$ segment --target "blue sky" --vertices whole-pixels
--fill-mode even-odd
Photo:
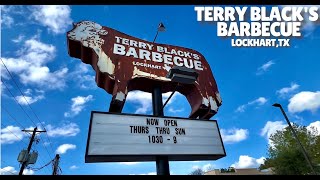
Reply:
[[[21,132],[21,129],[44,126],[48,132],[37,136],[41,141],[32,148],[40,153],[37,163],[29,167],[38,168],[48,163],[57,153],[61,154],[60,166],[63,174],[117,174],[121,175],[136,174],[155,174],[156,170],[155,162],[111,163],[84,163],[84,157],[91,110],[108,111],[111,95],[96,86],[94,79],[94,71],[91,67],[68,55],[66,43],[66,32],[72,28],[72,22],[89,20],[145,40],[153,41],[159,22],[163,22],[167,30],[157,36],[157,42],[191,48],[201,52],[207,59],[217,82],[223,103],[218,112],[212,119],[217,119],[222,134],[227,156],[215,161],[200,161],[170,162],[170,174],[187,174],[196,168],[211,169],[233,166],[237,168],[258,167],[267,155],[268,137],[277,130],[283,129],[286,124],[280,111],[270,105],[276,102],[281,103],[292,121],[302,125],[320,127],[320,60],[319,48],[320,42],[320,27],[316,24],[310,24],[302,30],[302,38],[291,39],[291,48],[238,48],[230,46],[230,39],[217,37],[215,24],[196,22],[196,13],[193,6],[93,6],[1,6],[1,57],[25,96],[32,109],[26,103],[15,84],[1,62],[1,75],[3,83],[1,83],[1,174],[17,173],[19,166],[17,157],[21,149],[26,148],[29,141],[27,134]],[[151,95],[136,91],[129,94],[123,112],[129,113],[152,114]],[[188,117],[190,108],[184,96],[176,94],[165,109],[165,116]],[[52,170],[50,165],[37,171],[27,170],[25,174],[51,174]],[[169,96],[165,93],[164,98]]]

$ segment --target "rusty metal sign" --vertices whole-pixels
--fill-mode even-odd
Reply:
[[[204,56],[200,53],[192,49],[176,46],[164,44],[154,43],[137,38],[91,21],[83,21],[75,23],[73,29],[67,32],[67,36],[68,52],[70,56],[80,59],[85,63],[91,65],[96,73],[95,79],[98,86],[110,94],[112,94],[112,99],[110,105],[109,112],[121,112],[125,102],[128,92],[134,90],[139,90],[147,92],[152,92],[152,88],[156,85],[160,85],[163,93],[175,90],[176,83],[166,77],[170,69],[176,66],[184,67],[195,70],[198,74],[198,78],[194,84],[181,84],[177,90],[186,97],[191,107],[190,118],[210,119],[218,110],[222,103],[216,82],[209,65]]]

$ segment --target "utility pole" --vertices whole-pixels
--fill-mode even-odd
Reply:
[[[59,162],[60,157],[59,154],[56,154],[54,161],[53,167],[53,171],[52,175],[56,175],[59,173],[57,173]]]
[[[41,132],[39,133],[43,132],[47,132],[45,131],[37,131],[37,127],[35,127],[33,131],[29,130],[21,130],[24,132],[33,132],[31,137],[30,140],[27,150],[27,155],[29,156],[30,151],[32,147],[32,143],[33,144],[36,133],[37,132]],[[24,161],[21,166],[19,173],[19,175],[22,175],[23,173],[23,171],[27,165],[28,160],[26,161]]]

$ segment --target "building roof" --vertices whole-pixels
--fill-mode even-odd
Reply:
[[[219,169],[212,170],[205,173],[203,174],[206,175],[272,175],[273,173],[271,169],[268,169],[260,170],[256,168],[244,168],[238,169],[234,168],[235,172],[221,172],[221,170]]]

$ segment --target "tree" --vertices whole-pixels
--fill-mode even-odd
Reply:
[[[311,169],[303,154],[297,141],[292,134],[291,130],[287,126],[286,128],[277,132],[270,136],[271,143],[269,144],[268,151],[268,157],[265,161],[260,167],[260,169],[272,168],[273,172],[280,175],[304,175],[313,173]],[[307,126],[300,126],[294,123],[293,122],[293,127],[302,145],[305,149],[310,159],[312,164],[316,170],[320,173],[319,168],[316,166],[320,164],[320,136],[316,128],[307,129]]]
[[[204,175],[204,171],[200,168],[198,168],[194,170],[188,175]]]

